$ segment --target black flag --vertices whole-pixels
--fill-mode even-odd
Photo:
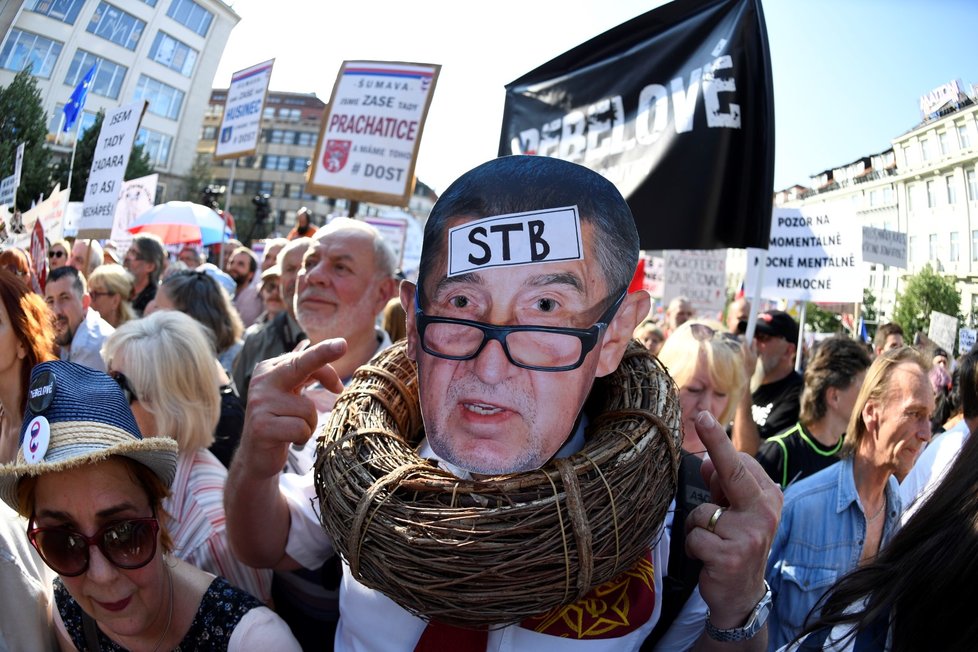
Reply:
[[[767,247],[772,213],[774,161],[774,110],[770,59],[760,0],[676,0],[597,36],[507,85],[499,155],[534,154],[561,158],[586,165],[608,177],[627,198],[637,224],[643,249],[706,249],[732,247]]]

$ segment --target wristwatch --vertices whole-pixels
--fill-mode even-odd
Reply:
[[[772,595],[770,587],[765,579],[765,593],[750,614],[744,626],[730,629],[719,629],[712,624],[708,610],[705,625],[707,634],[714,640],[722,642],[727,642],[747,640],[753,638],[766,622],[770,613],[772,604]]]

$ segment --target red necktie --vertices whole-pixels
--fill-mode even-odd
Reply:
[[[434,620],[428,623],[413,652],[485,652],[488,639],[488,631],[458,627]]]

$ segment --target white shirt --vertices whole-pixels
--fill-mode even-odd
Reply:
[[[85,317],[76,330],[69,347],[62,347],[60,359],[82,365],[103,372],[107,370],[106,365],[101,356],[101,349],[104,342],[115,330],[108,322],[104,320],[96,310],[88,307]]]
[[[426,621],[411,614],[385,595],[362,585],[354,578],[344,559],[344,571],[340,591],[340,618],[335,640],[336,652],[370,652],[374,650],[389,652],[412,652],[426,627]],[[578,650],[590,652],[619,652],[638,649],[660,617],[662,589],[661,575],[668,566],[668,536],[658,536],[656,545],[652,549],[652,562],[654,569],[655,608],[648,621],[625,636],[614,638],[577,640],[542,634],[514,625],[488,631],[487,652],[507,651],[561,652]],[[319,568],[334,552],[332,542],[322,529],[318,515],[318,505],[312,472],[302,476],[283,474],[279,487],[289,503],[291,524],[285,553],[307,568]],[[567,455],[577,451],[583,444],[583,425],[560,451]],[[421,449],[422,454],[431,453],[426,442]],[[429,459],[439,459],[431,454]]]

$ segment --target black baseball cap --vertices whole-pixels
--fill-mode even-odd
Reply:
[[[792,343],[797,343],[799,330],[798,324],[792,316],[787,312],[776,310],[771,310],[760,313],[757,318],[756,327],[756,332],[769,336],[776,337],[781,337]],[[746,331],[746,321],[740,321],[744,328]]]

